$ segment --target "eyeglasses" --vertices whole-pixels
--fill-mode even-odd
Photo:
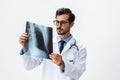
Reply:
[[[53,21],[54,25],[58,26],[59,24],[63,26],[67,26],[65,25],[70,22],[66,21],[61,20],[63,21],[61,21],[55,20]]]

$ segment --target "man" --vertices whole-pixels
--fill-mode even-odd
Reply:
[[[25,65],[26,69],[31,69],[35,68],[35,67],[40,65],[42,68],[42,74],[41,76],[42,80],[78,80],[85,70],[86,56],[86,49],[82,44],[77,41],[76,40],[70,32],[70,30],[73,26],[74,24],[75,16],[69,8],[59,8],[56,12],[55,20],[53,21],[56,27],[56,32],[57,30],[58,35],[53,41],[53,52],[50,56],[50,59],[44,59],[28,56],[25,53],[24,55],[25,48],[24,44],[28,38],[27,33],[23,33],[20,37],[19,41],[22,46],[22,49],[21,54],[23,58]],[[61,47],[61,42],[63,43],[62,48]]]

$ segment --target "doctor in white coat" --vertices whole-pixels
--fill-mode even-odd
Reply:
[[[54,39],[53,40],[53,52],[50,56],[50,59],[45,59],[29,56],[24,53],[25,49],[26,50],[24,45],[28,37],[27,33],[24,33],[20,36],[19,41],[19,42],[22,46],[22,51],[20,53],[24,62],[26,70],[30,70],[38,66],[41,66],[42,69],[41,72],[42,75],[40,75],[41,79],[42,80],[79,80],[79,79],[85,70],[86,66],[86,56],[87,56],[86,52],[86,48],[80,43],[76,40],[70,32],[70,30],[73,26],[74,24],[75,16],[69,8],[59,8],[56,12],[54,23],[56,27],[56,32],[57,30],[58,36]],[[61,41],[64,41],[63,47],[64,47],[62,51],[61,49],[60,51]]]

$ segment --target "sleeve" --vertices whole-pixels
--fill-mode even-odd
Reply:
[[[22,59],[26,70],[30,70],[40,65],[43,60],[43,58],[38,58],[34,57],[24,54],[23,50],[21,50],[20,53]]]
[[[70,62],[65,62],[65,69],[64,73],[65,75],[70,77],[74,79],[79,79],[81,75],[82,75],[85,70],[86,66],[86,56],[87,56],[86,52],[86,48],[81,48],[83,49],[80,49],[74,60],[68,61]]]
[[[24,52],[21,48],[20,53],[21,56],[22,54],[23,56]]]

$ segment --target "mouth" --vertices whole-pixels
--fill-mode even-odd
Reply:
[[[60,28],[59,28],[58,27],[57,32],[60,32],[64,30]]]
[[[61,33],[62,31],[62,29],[61,28],[57,28],[57,33]]]

